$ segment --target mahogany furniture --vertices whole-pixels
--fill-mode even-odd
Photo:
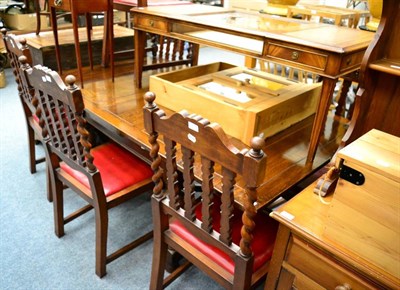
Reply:
[[[40,34],[41,26],[41,17],[39,16],[43,15],[50,16],[50,11],[49,0],[44,0],[44,8],[42,11],[40,4],[40,0],[34,0],[34,5],[36,16],[36,20],[37,24],[36,29],[36,35],[38,35]],[[61,18],[71,13],[69,12],[63,12],[65,13],[61,13],[57,14],[56,19]]]
[[[46,158],[37,158],[36,156],[35,143],[38,141],[43,143],[42,134],[42,130],[38,123],[38,119],[35,114],[36,110],[35,103],[34,91],[30,89],[30,88],[26,82],[21,68],[21,64],[19,60],[20,57],[25,57],[25,63],[32,65],[32,59],[30,51],[25,38],[21,37],[20,38],[13,34],[7,34],[7,30],[4,28],[1,30],[2,36],[10,63],[18,86],[18,93],[22,104],[27,127],[29,158],[29,166],[31,174],[36,173],[36,164],[44,162]],[[47,199],[51,202],[52,197],[48,186],[47,191]],[[49,185],[49,180],[47,180],[47,184]]]
[[[303,19],[310,20],[314,17],[319,17],[319,21],[321,22],[325,19],[329,19],[333,20],[334,25],[345,26],[356,29],[358,28],[360,19],[364,17],[366,23],[371,16],[369,10],[360,10],[323,5],[300,4],[295,6],[288,6],[287,17],[301,16]],[[350,120],[351,116],[352,106],[351,104],[346,114],[346,105],[347,95],[352,83],[358,81],[359,72],[353,72],[341,78],[342,84],[338,96],[335,98],[337,102],[335,114],[339,116],[346,115]]]
[[[209,6],[193,4],[181,6],[178,10],[177,6],[157,7],[146,7],[132,10],[134,17],[135,41],[135,73],[136,85],[140,88],[142,79],[144,46],[140,44],[144,41],[147,32],[155,33],[231,51],[262,59],[272,60],[277,63],[300,68],[321,75],[323,82],[321,96],[315,117],[307,161],[312,163],[316,152],[331,101],[331,97],[338,78],[358,69],[363,55],[373,36],[370,32],[285,18],[278,18],[261,14],[240,13],[233,10]]]
[[[183,5],[192,4],[192,2],[190,1],[172,0],[113,0],[113,5],[114,9],[118,10],[123,11],[126,13],[127,25],[127,27],[131,28],[131,17],[130,10],[135,7],[159,6],[168,5]]]
[[[363,58],[360,73],[360,80],[359,89],[356,95],[354,110],[349,129],[346,134],[343,140],[342,147],[350,143],[373,128],[389,133],[396,136],[400,136],[400,127],[397,122],[400,114],[400,27],[397,20],[400,16],[400,6],[398,1],[392,0],[385,0],[383,3],[383,9],[380,24],[373,40],[367,50]]]
[[[62,74],[61,56],[58,38],[57,21],[57,17],[56,10],[70,11],[72,21],[75,44],[76,61],[78,69],[78,75],[82,88],[83,84],[82,64],[78,30],[78,14],[86,14],[86,24],[88,47],[89,60],[91,69],[93,70],[91,39],[91,32],[92,26],[91,13],[97,13],[104,12],[104,28],[103,51],[103,65],[110,63],[112,71],[112,80],[114,80],[114,55],[113,32],[113,5],[112,0],[100,0],[96,1],[95,5],[90,1],[68,0],[55,0],[49,2],[50,8],[51,25],[53,30],[55,45],[55,49],[59,73]]]
[[[188,65],[192,66],[197,65],[199,45],[173,38],[161,36],[156,34],[148,34],[144,40],[145,50],[143,65],[143,70],[156,70],[168,67],[174,67],[182,65]],[[127,26],[131,27],[131,17],[130,9],[137,7],[157,6],[184,5],[192,5],[192,1],[168,0],[113,0],[114,9],[125,11],[127,15]],[[151,57],[147,57],[147,52],[151,51]]]
[[[28,41],[29,48],[31,49],[32,56],[36,63],[41,64],[57,71],[58,66],[55,56],[54,36],[52,31],[42,31],[38,37],[33,33],[23,35]],[[59,29],[58,34],[59,44],[62,55],[61,59],[63,72],[65,76],[72,71],[76,76],[78,74],[75,55],[75,41],[72,29],[72,28]],[[114,39],[114,46],[119,49],[115,53],[115,62],[118,58],[118,65],[115,66],[117,76],[117,67],[127,60],[133,60],[133,40],[134,30],[118,25],[114,25],[113,29]],[[97,65],[101,66],[102,60],[102,52],[104,36],[104,27],[101,25],[96,25],[92,27],[91,36],[91,44],[93,55],[93,59],[94,69]],[[83,70],[85,79],[90,79],[89,74],[93,72],[89,67],[89,60],[86,37],[86,27],[79,27],[78,32],[79,36]],[[123,51],[131,51],[131,54],[119,54]]]
[[[254,137],[251,142],[251,149],[240,150],[231,143],[220,126],[205,119],[200,116],[183,112],[168,116],[155,105],[155,94],[149,92],[144,95],[146,103],[143,114],[145,128],[149,135],[151,151],[154,186],[152,200],[152,207],[154,230],[154,244],[152,270],[149,289],[162,289],[172,282],[185,267],[179,267],[164,280],[164,275],[168,250],[168,246],[182,255],[189,261],[209,275],[227,289],[248,289],[259,281],[268,271],[269,260],[274,244],[277,224],[261,211],[257,213],[254,203],[257,199],[257,190],[265,172],[267,157],[262,150],[265,141],[259,137]],[[234,209],[234,189],[237,174],[242,176],[245,184],[245,201],[243,213]],[[165,162],[166,188],[164,191],[163,178],[164,172],[161,167],[162,159],[159,153],[160,143],[157,139],[161,136],[165,145]],[[222,191],[218,192],[215,186],[214,174],[221,174]],[[196,161],[201,163],[201,172],[198,176],[194,169]],[[196,176],[202,179],[201,189],[196,188]]]
[[[147,233],[125,246],[111,254],[107,254],[108,222],[108,210],[139,195],[148,193],[153,184],[151,180],[152,172],[150,167],[140,159],[113,142],[103,142],[102,138],[96,138],[85,118],[83,98],[80,90],[75,83],[75,77],[71,75],[67,76],[65,85],[57,73],[40,65],[32,67],[25,67],[24,71],[29,83],[35,91],[39,102],[37,114],[43,129],[43,137],[46,143],[52,184],[55,231],[57,237],[61,237],[65,234],[64,225],[92,209],[95,211],[96,243],[96,274],[102,278],[106,273],[106,265],[152,237],[152,232]],[[84,207],[64,217],[63,198],[63,184],[65,184],[88,203]]]
[[[322,199],[316,193],[314,183],[282,206],[272,212],[271,216],[280,222],[278,234],[265,287],[264,290],[281,289],[334,289],[338,290],[361,289],[400,289],[400,250],[399,221],[400,209],[398,201],[399,197],[399,138],[376,130],[372,130],[338,152],[342,166],[339,181],[334,193]],[[353,176],[346,174],[354,169]],[[354,180],[355,176],[364,178]]]

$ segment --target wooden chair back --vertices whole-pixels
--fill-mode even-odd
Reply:
[[[247,289],[255,279],[252,278],[253,270],[253,257],[252,246],[256,212],[254,204],[257,200],[257,188],[265,173],[267,157],[263,152],[264,140],[260,137],[254,137],[251,142],[251,149],[239,149],[232,145],[228,137],[220,126],[199,116],[182,111],[167,117],[154,103],[155,95],[149,91],[145,96],[144,120],[151,147],[152,167],[154,172],[153,179],[155,186],[153,190],[153,214],[155,251],[153,255],[153,274],[150,289],[160,289],[170,282],[162,281],[161,265],[165,264],[165,252],[158,253],[156,245],[161,241],[165,242],[172,248],[183,255],[191,262],[226,287],[240,287],[235,289]],[[234,261],[235,266],[234,274],[228,274],[226,270],[211,262],[213,258],[200,253],[194,249],[189,249],[189,243],[184,241],[170,230],[175,222],[179,223],[193,236],[222,251]],[[243,206],[243,212],[235,208],[234,192],[236,180],[239,176],[244,179],[247,202]],[[240,243],[234,243],[233,233],[234,221],[242,221]],[[161,168],[162,162],[159,148],[161,143],[157,138],[162,134],[165,147],[165,171]],[[167,177],[165,187],[163,181],[163,174]],[[195,185],[200,181],[201,189]]]
[[[85,115],[85,108],[81,89],[75,84],[76,78],[71,75],[66,76],[64,83],[58,73],[40,65],[32,67],[25,67],[24,72],[30,86],[34,87],[38,102],[38,110],[39,122],[43,130],[43,137],[46,143],[52,184],[55,230],[56,235],[61,238],[64,234],[64,225],[92,209],[95,211],[96,235],[96,274],[102,278],[106,273],[106,265],[146,241],[152,237],[152,231],[148,232],[110,254],[107,254],[108,224],[108,210],[139,195],[148,193],[152,182],[151,177],[152,173],[150,167],[141,160],[114,142],[107,139],[98,138],[97,131],[86,122]],[[63,205],[63,193],[64,185],[66,185],[86,201],[86,205],[65,217]]]
[[[20,56],[25,56],[26,62],[30,65],[32,65],[32,58],[30,50],[24,37],[19,37],[13,34],[9,34],[5,28],[1,29],[3,39],[7,52],[11,67],[17,84],[18,92],[22,102],[25,110],[25,105],[29,110],[25,112],[30,116],[34,113],[36,109],[32,102],[34,97],[34,93],[27,85],[23,83],[25,78],[21,75],[22,73],[20,66],[21,65],[19,59]]]
[[[35,97],[34,90],[29,86],[23,73],[23,66],[32,65],[32,56],[26,40],[24,37],[17,37],[16,35],[7,33],[7,29],[1,29],[2,36],[13,73],[17,84],[18,92],[22,105],[27,128],[29,159],[29,166],[31,174],[37,171],[36,165],[45,161],[45,157],[37,157],[35,146],[37,140],[41,142],[42,131],[35,114],[37,104],[37,100]],[[49,178],[47,181],[47,198],[50,202],[52,200],[49,181]],[[20,60],[23,60],[22,65]]]
[[[93,159],[90,154],[90,150],[92,146],[90,142],[90,135],[86,128],[86,121],[83,116],[84,112],[84,105],[81,91],[75,83],[76,80],[74,76],[70,75],[66,77],[66,85],[62,80],[58,73],[40,65],[38,65],[27,70],[30,84],[35,84],[36,93],[39,101],[38,112],[38,116],[40,116],[40,123],[43,128],[43,137],[47,140],[52,152],[57,154],[59,158],[75,169],[85,172],[95,172],[96,168],[93,164]]]

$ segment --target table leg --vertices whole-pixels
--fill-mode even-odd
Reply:
[[[40,10],[41,11],[39,0],[34,0],[34,5],[36,16],[37,25],[36,30],[36,35],[38,35],[40,34],[41,24]]]
[[[346,105],[347,95],[351,86],[352,82],[351,80],[345,77],[343,79],[342,87],[340,93],[340,94],[337,98],[337,104],[335,112],[335,115],[340,116],[345,116]]]
[[[75,46],[76,60],[78,71],[79,79],[81,84],[81,88],[85,87],[84,86],[83,81],[82,66],[82,62],[81,55],[79,38],[78,27],[78,14],[72,11],[72,20],[74,39]]]
[[[141,88],[142,86],[142,79],[144,60],[145,55],[146,37],[146,32],[138,30],[135,30],[134,35],[135,57],[135,62],[134,66],[136,86],[137,88]]]
[[[102,56],[102,61],[101,65],[106,68],[109,64],[109,60],[108,56],[110,52],[110,50],[108,46],[108,41],[107,41],[110,36],[109,34],[110,32],[108,28],[108,13],[105,13],[104,16],[104,20],[103,37]]]
[[[62,74],[62,67],[61,60],[59,43],[58,36],[57,25],[56,10],[54,7],[50,7],[50,16],[51,24],[53,32],[54,39],[55,43],[55,49],[56,57],[58,68],[58,72],[61,76]]]
[[[104,29],[108,32],[105,33],[106,37],[104,39],[103,43],[103,47],[108,47],[109,53],[105,57],[103,61],[106,64],[111,66],[112,81],[114,82],[115,75],[114,58],[114,31],[113,33],[114,20],[112,8],[111,10],[105,13],[105,25]],[[111,3],[109,7],[112,7]]]
[[[322,86],[320,100],[318,104],[312,130],[307,158],[307,163],[312,163],[314,159],[318,146],[320,138],[323,132],[327,115],[328,110],[331,103],[331,97],[333,93],[337,80],[338,79],[330,79],[323,76],[323,81]]]
[[[88,52],[90,67],[92,71],[93,69],[93,54],[91,42],[92,23],[92,14],[90,13],[85,13],[86,22],[87,40]],[[105,38],[106,37],[103,37],[103,43]]]

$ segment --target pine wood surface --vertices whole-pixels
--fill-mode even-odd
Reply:
[[[85,87],[83,91],[87,115],[87,119],[97,127],[127,148],[140,154],[150,163],[148,154],[150,149],[147,135],[144,130],[143,115],[142,109],[144,104],[143,95],[148,89],[149,76],[155,71],[148,71],[144,73],[142,90],[134,86],[133,61],[116,62],[115,73],[115,83],[111,82],[110,70],[97,65],[92,72],[89,67],[84,67],[83,72],[85,76]],[[345,125],[342,119],[335,117],[330,114],[326,124],[324,135],[321,139],[315,160],[312,164],[306,163],[308,148],[313,122],[314,115],[290,127],[282,132],[267,139],[265,151],[267,155],[267,171],[261,186],[256,207],[261,208],[267,205],[279,195],[324,165],[334,154],[345,132]],[[238,206],[243,206],[243,190],[239,179],[235,195]],[[244,148],[244,144],[233,138],[232,143],[240,148]],[[64,72],[64,76],[69,73],[77,73],[73,70]],[[172,112],[164,108],[167,114]]]
[[[356,185],[343,178],[339,178],[329,209],[329,218],[326,224],[324,235],[334,241],[346,246],[350,250],[354,251],[359,256],[379,266],[400,281],[400,145],[400,138],[375,129],[370,131],[339,151],[337,155],[337,168],[339,163],[361,172],[366,180],[362,185]]]
[[[195,112],[203,117],[218,123],[224,128],[226,133],[240,140],[245,144],[250,145],[250,140],[256,135],[263,134],[264,138],[269,137],[314,114],[321,91],[321,83],[305,84],[289,81],[285,78],[261,72],[257,72],[240,67],[233,67],[229,68],[229,64],[218,62],[201,66],[197,66],[178,71],[174,71],[155,75],[150,77],[150,88],[157,96],[158,104],[175,111],[186,110],[190,112]],[[211,82],[222,86],[228,90],[231,89],[242,95],[245,94],[249,99],[243,102],[235,99],[238,95],[230,95],[226,90],[226,94],[200,87]],[[242,73],[247,74],[249,78],[259,80],[258,84],[247,83],[243,81],[239,81],[233,77]],[[262,82],[268,83],[264,88]]]
[[[321,202],[318,196],[313,191],[317,183],[313,183],[300,193],[288,202],[274,211],[271,216],[276,219],[281,223],[276,244],[279,246],[275,249],[271,262],[271,269],[268,276],[265,289],[275,289],[274,285],[278,280],[278,276],[281,271],[281,265],[287,268],[285,260],[289,259],[291,263],[296,263],[296,258],[303,261],[295,266],[302,267],[301,272],[307,272],[315,281],[331,283],[329,275],[338,276],[344,273],[353,279],[352,289],[369,289],[372,287],[369,282],[376,283],[380,286],[374,284],[372,289],[384,289],[398,289],[400,284],[398,277],[393,276],[386,271],[382,266],[372,262],[362,257],[352,248],[346,247],[342,242],[332,238],[332,235],[326,233],[326,226],[332,217],[329,210],[332,199],[332,195],[323,199],[327,204]],[[329,264],[328,274],[324,276],[324,270],[320,265]],[[298,245],[307,244],[305,252],[303,249],[301,254],[295,252],[300,250]],[[309,258],[311,253],[315,253],[319,258],[312,262]],[[292,244],[297,244],[297,248],[293,249],[288,243]],[[347,218],[355,222],[355,216]],[[288,254],[289,251],[293,253],[294,257]],[[295,273],[297,279],[297,274],[294,270],[289,272]],[[369,281],[366,285],[364,278]],[[328,260],[325,264],[322,260]],[[360,246],[363,250],[365,246]],[[335,269],[331,268],[335,265]],[[350,270],[350,274],[346,272]],[[335,289],[330,287],[327,289]]]

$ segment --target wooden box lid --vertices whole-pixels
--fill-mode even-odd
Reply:
[[[350,162],[368,169],[399,183],[400,183],[400,138],[384,132],[374,129],[373,129],[350,144],[338,152],[338,157],[343,160]]]

